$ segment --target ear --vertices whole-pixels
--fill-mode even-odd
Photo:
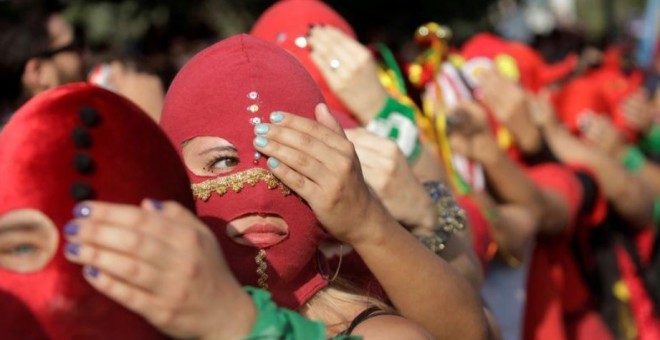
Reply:
[[[33,96],[41,92],[54,87],[57,85],[53,68],[48,62],[38,58],[32,58],[27,61],[22,78],[23,86],[30,95]]]
[[[27,61],[22,77],[23,87],[28,90],[31,95],[35,94],[38,90],[40,79],[39,74],[42,62],[36,58],[32,58]]]

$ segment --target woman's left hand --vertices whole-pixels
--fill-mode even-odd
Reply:
[[[376,62],[368,49],[336,28],[330,27],[315,27],[310,31],[311,58],[321,72],[330,88],[349,110],[364,124],[372,120],[385,105],[388,96],[379,79]]]
[[[413,231],[425,230],[428,234],[436,228],[437,214],[436,207],[429,195],[415,176],[405,157],[398,147],[396,143],[386,138],[377,136],[363,129],[353,129],[345,131],[348,137],[354,144],[366,181],[394,218],[401,222]]]
[[[118,303],[142,316],[161,331],[173,337],[224,338],[236,338],[248,335],[255,320],[255,312],[250,298],[242,289],[230,271],[213,234],[194,214],[177,203],[143,200],[142,207],[98,202],[83,202],[76,207],[75,212],[77,217],[65,227],[67,242],[64,255],[71,261],[85,266],[85,278],[93,287]]]
[[[341,127],[330,113],[325,104],[318,104],[315,111],[317,121],[284,112],[273,112],[266,132],[258,135],[253,146],[260,152],[268,156],[268,167],[281,181],[307,201],[324,227],[338,240],[351,244],[359,243],[367,239],[372,231],[360,227],[373,218],[387,213],[379,202],[370,192],[364,180],[359,162],[353,145],[346,137]]]

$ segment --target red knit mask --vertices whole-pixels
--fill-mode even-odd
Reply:
[[[257,37],[274,43],[291,53],[299,60],[318,85],[326,101],[330,110],[344,128],[358,127],[357,121],[351,116],[349,111],[335,95],[326,82],[322,74],[311,58],[307,42],[307,36],[311,27],[317,25],[325,25],[336,28],[356,40],[356,35],[350,25],[336,12],[321,1],[315,0],[284,0],[278,2],[265,11],[253,26],[251,34]]]
[[[49,218],[58,229],[59,241],[54,257],[41,269],[28,273],[20,273],[0,267],[0,339],[155,339],[164,337],[143,319],[102,295],[84,280],[81,266],[67,261],[63,254],[65,240],[62,228],[72,217],[72,210],[76,202],[87,198],[127,204],[137,204],[145,197],[167,200],[175,200],[192,209],[193,203],[186,174],[180,160],[171,144],[153,121],[135,106],[117,95],[91,85],[79,83],[61,87],[44,93],[31,100],[15,114],[0,135],[0,217],[20,209],[35,209]]]
[[[191,59],[175,78],[167,94],[162,119],[162,126],[181,151],[182,143],[199,136],[221,137],[236,147],[239,164],[230,172],[217,176],[203,177],[188,170],[197,195],[197,208],[200,216],[216,233],[232,270],[242,284],[258,286],[269,289],[277,303],[286,307],[296,309],[327,284],[317,270],[316,256],[318,245],[324,233],[312,210],[300,197],[288,191],[268,170],[265,159],[255,155],[253,128],[257,122],[268,122],[272,111],[285,111],[313,119],[315,106],[324,100],[314,81],[296,59],[275,45],[247,35],[238,35],[211,46]],[[228,222],[249,214],[267,214],[281,217],[288,224],[288,237],[281,242],[263,249],[256,246],[239,245],[229,238],[226,231]]]

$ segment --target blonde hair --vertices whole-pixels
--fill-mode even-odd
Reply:
[[[363,310],[374,307],[387,311],[393,311],[393,308],[381,300],[371,296],[366,295],[359,289],[350,282],[342,278],[338,278],[330,283],[329,286],[315,294],[306,304],[304,308],[305,315],[309,318],[315,320],[336,320],[338,322],[326,325],[330,328],[344,325],[348,326],[353,320],[353,316],[347,315],[346,310],[340,306],[346,304],[361,306]]]

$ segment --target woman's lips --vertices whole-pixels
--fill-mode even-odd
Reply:
[[[272,246],[279,243],[288,237],[288,232],[272,224],[264,223],[258,223],[249,227],[242,233],[233,237],[235,241],[240,244],[254,246],[260,248],[264,248]]]

